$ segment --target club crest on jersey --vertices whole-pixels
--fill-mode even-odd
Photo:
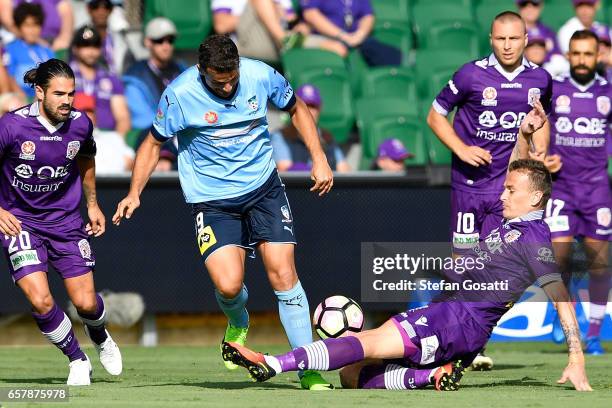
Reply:
[[[517,240],[522,234],[520,231],[516,230],[511,230],[505,234],[504,237],[504,241],[507,243],[511,243]]]
[[[205,113],[204,118],[205,119],[207,123],[212,124],[216,123],[218,120],[218,115],[216,112],[212,111],[209,111]]]
[[[35,158],[34,151],[35,153],[36,147],[36,146],[34,142],[30,141],[26,141],[21,144],[21,153],[19,156],[20,159],[27,160],[34,160]]]
[[[565,95],[561,95],[556,98],[555,105],[555,111],[556,113],[565,114],[569,114],[571,111],[571,100],[569,96]]]
[[[161,121],[163,119],[164,115],[163,110],[162,112],[161,108],[158,108],[156,115],[156,119],[159,121]]]
[[[610,111],[610,100],[608,96],[598,96],[596,100],[597,108],[598,112],[602,114],[603,115],[607,115]]]
[[[112,91],[113,85],[111,80],[107,78],[102,78],[99,82],[100,89],[105,92],[109,92],[110,93]]]
[[[486,106],[497,106],[497,92],[495,88],[493,87],[487,87],[483,90],[482,94],[483,100],[482,98],[481,105]]]
[[[528,103],[530,106],[534,106],[535,101],[539,100],[540,98],[541,92],[539,88],[530,88],[528,91]]]
[[[82,258],[91,260],[91,254],[92,256],[91,248],[87,239],[83,239],[78,242],[78,247],[81,254]]]
[[[257,111],[259,106],[258,103],[257,97],[258,96],[254,95],[247,101],[249,108],[254,111]]]
[[[605,208],[599,208],[597,211],[597,221],[599,225],[606,227],[608,227],[612,221],[612,215],[610,209],[610,208],[603,207]]]
[[[292,221],[289,209],[287,205],[283,205],[281,208],[281,211],[283,218],[282,222],[284,223],[288,223],[292,222]]]
[[[80,147],[80,142],[78,141],[72,141],[68,143],[67,148],[66,156],[69,160],[73,160],[77,155],[79,151]]]

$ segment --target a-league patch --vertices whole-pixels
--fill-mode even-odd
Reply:
[[[197,236],[197,240],[198,246],[200,250],[200,254],[202,255],[212,246],[217,243],[216,237],[210,225],[206,227],[199,231]]]
[[[80,142],[78,141],[72,141],[68,143],[66,156],[69,160],[73,160],[75,158],[79,151],[80,147]]]
[[[612,215],[610,209],[611,208],[607,208],[603,207],[605,208],[599,208],[597,211],[597,220],[598,224],[602,226],[607,227],[609,226],[612,220]]]
[[[41,263],[38,257],[37,250],[22,250],[10,255],[10,261],[14,271],[16,271],[22,267],[30,265],[35,265]]]
[[[87,239],[83,239],[78,242],[78,247],[81,254],[82,258],[87,259],[91,259],[91,255],[92,253],[91,248]]]

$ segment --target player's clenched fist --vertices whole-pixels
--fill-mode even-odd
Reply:
[[[465,146],[456,152],[456,153],[460,160],[469,164],[473,166],[478,167],[482,165],[489,165],[492,161],[492,156],[489,151],[477,146]]]
[[[532,134],[538,130],[543,126],[547,119],[546,114],[542,105],[538,98],[533,104],[533,108],[527,115],[521,124],[520,130],[523,134],[527,136]]]
[[[311,178],[315,183],[313,187],[309,190],[315,192],[319,192],[319,196],[322,196],[330,191],[333,185],[333,173],[329,165],[325,159],[323,160],[313,162],[313,165],[311,173]]]
[[[117,210],[112,219],[114,225],[120,225],[121,218],[125,217],[126,219],[130,219],[132,214],[140,205],[140,201],[138,197],[129,195],[118,203]]]
[[[101,236],[105,231],[106,221],[104,216],[101,210],[98,205],[88,207],[88,216],[90,221],[86,226],[86,231],[89,235],[93,235],[97,237]]]
[[[17,236],[21,231],[21,222],[12,214],[10,212],[0,208],[0,233],[11,236]]]

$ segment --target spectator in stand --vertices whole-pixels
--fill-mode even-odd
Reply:
[[[289,123],[278,131],[271,134],[270,138],[273,149],[273,157],[279,171],[310,171],[312,164],[310,158],[309,152],[293,123]],[[328,131],[319,127],[318,129],[322,146],[327,158],[328,163],[333,171],[344,172],[348,172],[351,170],[341,150],[334,140],[332,134]],[[296,95],[303,100],[308,107],[316,125],[318,125],[322,104],[322,100],[318,88],[310,84],[304,84],[296,90]]]
[[[612,81],[612,49],[611,45],[612,43],[610,33],[606,26],[601,25],[593,28],[593,31],[598,38],[598,49],[599,53],[597,70],[598,74],[607,79],[608,83]],[[608,144],[612,146],[612,143]]]
[[[70,65],[75,74],[77,95],[82,94],[93,96],[95,100],[95,115],[98,127],[103,130],[114,130],[124,138],[131,127],[128,107],[124,95],[124,89],[120,79],[98,63],[101,54],[102,38],[93,26],[83,26],[75,33],[72,44]]]
[[[528,43],[524,52],[525,58],[547,70],[551,75],[556,76],[566,73],[569,69],[569,64],[565,58],[559,54],[554,54],[552,59],[549,59],[546,43],[547,43],[548,37],[543,35],[541,31],[536,27],[528,30]]]
[[[123,12],[121,13],[114,13],[116,18],[111,20],[111,14],[115,8],[117,8],[122,11],[121,7],[115,7],[115,2],[108,0],[85,0],[91,23],[102,38],[102,54],[101,63],[115,75],[122,75],[125,69],[133,60],[126,37],[126,32],[129,26]],[[177,2],[177,7],[180,6]]]
[[[595,17],[597,10],[600,6],[599,0],[572,0],[576,15],[568,20],[559,30],[558,35],[558,45],[563,54],[566,54],[569,50],[569,41],[574,32],[587,29],[594,31],[598,26],[602,26],[609,31],[609,28],[600,22],[595,21]]]
[[[370,0],[347,0],[337,1],[315,0],[301,0],[304,20],[308,23],[314,34],[309,36],[304,43],[304,47],[311,48],[320,48],[332,51],[345,58],[351,49],[359,49],[369,66],[384,65],[400,65],[402,56],[401,52],[396,48],[382,43],[370,36],[374,26],[375,18]]]
[[[44,23],[42,24],[41,43],[49,46],[55,51],[68,49],[74,28],[74,19],[72,5],[70,0],[0,0],[0,21],[3,27],[14,34],[15,36],[19,37],[18,28],[13,18],[13,9],[21,4],[27,3],[34,4],[40,4],[44,14]]]
[[[127,172],[132,170],[135,154],[134,150],[127,145],[123,137],[113,130],[102,130],[97,128],[96,113],[96,98],[91,95],[87,95],[83,93],[77,93],[73,103],[74,108],[78,109],[86,113],[94,125],[93,134],[97,149],[96,156],[96,175],[100,175]]]
[[[270,62],[280,61],[280,52],[295,47],[300,47],[304,37],[308,32],[307,26],[299,21],[298,17],[293,8],[290,0],[212,0],[211,5],[213,16],[213,29],[218,34],[230,34],[238,48],[240,55]]]
[[[0,64],[0,116],[7,112],[14,110],[26,104],[27,103],[27,99],[24,93],[16,82],[14,78],[9,75],[4,64]],[[0,43],[0,55],[4,55],[4,49]]]
[[[35,94],[34,89],[28,85],[24,83],[23,77],[26,72],[34,67],[38,64],[54,57],[54,52],[49,47],[42,45],[40,36],[43,23],[45,18],[42,7],[38,4],[23,3],[16,7],[13,13],[13,18],[18,33],[18,37],[6,45],[5,51],[3,57],[4,63],[7,68],[8,72],[16,81],[28,98],[33,98]]]
[[[414,156],[414,154],[410,153],[399,139],[394,138],[385,139],[379,146],[376,158],[372,164],[371,170],[379,170],[388,172],[401,173],[406,172],[406,165],[405,160]]]
[[[540,17],[543,9],[543,0],[516,0],[519,13],[525,22],[528,33],[528,37],[531,44],[531,37],[537,37],[537,41],[534,41],[533,45],[539,45],[542,40],[544,41],[545,53],[545,58],[539,62],[532,60],[527,56],[530,61],[542,66],[553,75],[558,75],[568,71],[569,65],[565,57],[561,52],[557,44],[555,32],[540,21]],[[539,47],[532,49],[532,53],[538,53]]]
[[[176,26],[169,19],[162,17],[153,18],[145,27],[145,45],[150,52],[150,58],[133,64],[127,71],[123,78],[125,86],[125,94],[130,111],[132,128],[149,131],[156,113],[157,105],[166,86],[187,68],[174,59],[174,44],[177,34]]]

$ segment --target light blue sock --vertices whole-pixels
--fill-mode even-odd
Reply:
[[[248,299],[248,292],[246,286],[243,285],[242,289],[236,297],[229,299],[225,298],[215,289],[215,295],[218,304],[223,312],[227,317],[231,326],[243,328],[249,326],[249,316],[245,306]]]
[[[275,291],[278,301],[280,319],[283,326],[292,349],[313,343],[309,306],[306,294],[299,281],[292,289],[285,291]]]

